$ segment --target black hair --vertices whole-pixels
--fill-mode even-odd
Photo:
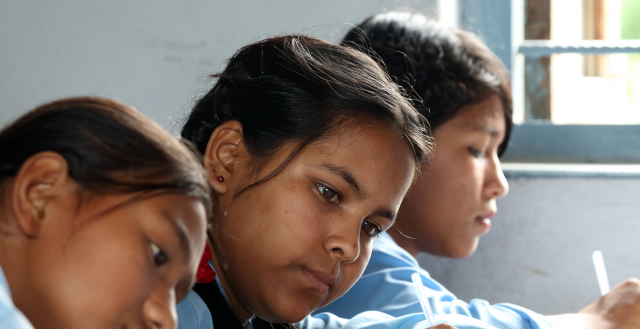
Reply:
[[[284,162],[273,172],[242,190],[255,186],[273,177],[282,171],[305,146],[331,132],[336,128],[352,119],[387,123],[405,138],[412,148],[417,168],[425,157],[432,157],[432,145],[427,128],[419,115],[397,87],[377,64],[367,56],[357,51],[329,43],[311,36],[294,35],[267,39],[241,48],[230,60],[222,73],[212,75],[218,82],[198,101],[188,117],[181,132],[183,138],[190,141],[203,155],[212,132],[221,124],[231,120],[239,121],[243,127],[243,141],[252,155],[263,164],[286,142],[298,141],[294,150]]]
[[[394,80],[404,88],[415,92],[414,105],[428,120],[432,129],[436,129],[445,122],[455,116],[462,107],[482,101],[496,93],[501,97],[506,123],[505,136],[498,149],[498,155],[502,155],[507,147],[513,126],[512,117],[512,105],[509,73],[500,59],[487,48],[476,35],[466,31],[444,27],[419,13],[392,11],[370,17],[349,31],[342,42],[343,45],[351,46],[381,59]]]
[[[209,183],[197,157],[184,146],[175,140],[159,126],[134,109],[119,102],[95,97],[82,97],[62,99],[33,109],[0,131],[0,183],[16,176],[25,160],[40,152],[51,151],[60,154],[68,163],[69,176],[76,182],[82,191],[97,194],[112,194],[161,191],[168,193],[186,194],[198,198],[209,212],[212,208]]]
[[[352,124],[379,122],[389,126],[405,138],[413,150],[417,171],[423,159],[432,157],[433,147],[426,122],[403,95],[402,91],[370,57],[356,50],[332,44],[314,37],[301,35],[292,35],[266,39],[241,48],[229,60],[227,66],[222,73],[211,75],[216,81],[212,88],[199,99],[188,117],[181,132],[183,138],[190,141],[203,155],[213,131],[223,123],[233,120],[240,122],[243,128],[243,140],[251,156],[257,171],[287,143],[294,143],[292,150],[284,161],[270,174],[234,192],[234,198],[248,189],[279,175],[308,143],[321,139],[339,128],[344,128]],[[207,297],[208,293],[202,293],[203,298],[211,310],[215,323],[232,323],[227,317],[234,315],[229,308],[224,308],[224,303],[207,302],[211,297]],[[267,322],[257,319],[253,324],[259,326],[271,326]],[[235,327],[241,327],[236,318]]]

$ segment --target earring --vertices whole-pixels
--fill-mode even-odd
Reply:
[[[224,182],[224,177],[220,176],[218,176],[217,179],[219,182]]]

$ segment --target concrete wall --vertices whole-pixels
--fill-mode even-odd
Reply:
[[[0,127],[38,104],[62,97],[81,95],[93,95],[111,97],[133,105],[170,130],[207,82],[206,76],[224,68],[225,61],[241,46],[265,37],[289,33],[309,33],[337,42],[351,26],[376,13],[404,7],[435,15],[437,8],[437,0],[328,0],[324,1],[302,0],[246,0],[234,1],[212,0],[150,1],[112,0],[108,1],[90,0],[29,1],[15,0],[2,0],[0,4]]]
[[[510,193],[498,202],[498,213],[492,221],[492,230],[482,238],[477,253],[464,260],[444,259],[422,254],[418,258],[422,266],[460,298],[467,301],[473,298],[485,299],[493,303],[508,302],[527,307],[544,314],[575,312],[598,298],[600,294],[591,258],[592,251],[598,249],[603,252],[611,287],[629,277],[640,277],[640,201],[640,178],[580,178],[510,177]]]

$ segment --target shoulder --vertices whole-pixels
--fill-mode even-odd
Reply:
[[[202,299],[192,290],[191,290],[184,300],[177,305],[178,323],[178,329],[213,329],[213,326],[211,314],[208,308]]]
[[[371,259],[364,274],[372,273],[380,270],[392,268],[405,267],[419,268],[419,265],[417,261],[412,255],[395,243],[392,237],[388,233],[384,232],[377,239],[374,243],[372,251]]]

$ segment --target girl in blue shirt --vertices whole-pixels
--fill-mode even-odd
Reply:
[[[206,221],[211,209],[210,189],[200,164],[190,151],[155,124],[134,109],[116,102],[99,98],[72,98],[57,101],[34,109],[0,132],[0,328],[50,328],[175,328],[175,303],[186,295],[192,285],[200,252],[204,246]]]
[[[491,305],[484,300],[473,300],[469,304],[458,299],[421,269],[414,257],[420,251],[446,257],[462,258],[474,253],[481,235],[487,233],[491,225],[490,219],[497,210],[495,200],[508,192],[508,184],[501,170],[499,157],[505,152],[513,125],[510,84],[507,70],[497,57],[472,33],[440,26],[419,13],[391,12],[372,16],[348,33],[343,43],[380,56],[392,76],[406,89],[416,91],[415,106],[430,122],[438,149],[432,162],[423,166],[421,175],[401,206],[396,227],[383,235],[374,246],[371,260],[361,280],[342,298],[319,311],[332,313],[348,318],[365,311],[376,310],[396,316],[420,311],[416,293],[410,281],[411,274],[418,271],[429,294],[432,307],[437,314],[460,314],[500,328],[640,328],[640,285],[637,280],[630,280],[613,289],[610,293],[578,313],[546,317],[512,304]]]
[[[397,318],[376,312],[345,320],[328,315],[312,319],[304,317],[344,294],[360,276],[368,261],[375,238],[392,225],[403,197],[410,185],[422,159],[431,155],[432,145],[423,121],[380,67],[365,54],[311,37],[294,35],[268,39],[243,47],[231,58],[223,72],[214,76],[216,83],[196,103],[181,132],[182,137],[192,142],[203,157],[205,169],[209,175],[216,202],[209,240],[212,251],[209,261],[216,274],[216,281],[196,285],[194,294],[179,307],[180,328],[269,328],[281,322],[285,327],[302,320],[298,328],[403,328],[426,327],[423,314],[415,314]],[[439,319],[457,325],[457,317]],[[477,328],[467,321],[458,328]],[[482,324],[478,328],[491,328]]]

